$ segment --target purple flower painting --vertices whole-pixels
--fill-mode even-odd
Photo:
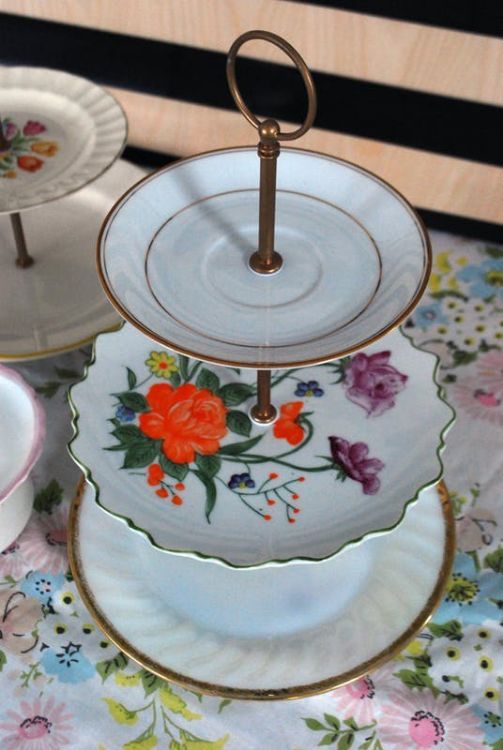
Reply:
[[[364,408],[369,416],[379,416],[395,405],[395,396],[404,389],[408,376],[401,373],[389,363],[391,351],[384,351],[368,356],[363,353],[356,354],[345,368],[344,385],[346,389],[346,395],[350,400]]]
[[[335,463],[341,468],[344,473],[352,479],[361,483],[364,494],[372,495],[377,493],[380,488],[380,481],[376,474],[384,468],[384,463],[376,458],[368,458],[369,449],[367,444],[362,442],[351,444],[346,440],[339,437],[331,436],[329,439],[332,457]]]

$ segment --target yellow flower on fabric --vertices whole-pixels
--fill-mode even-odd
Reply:
[[[456,261],[458,266],[464,266],[467,264],[468,260],[467,258],[463,256]]]
[[[423,654],[424,650],[424,644],[418,639],[413,640],[405,649],[406,653],[413,657],[417,657]]]
[[[451,264],[448,259],[450,253],[447,251],[437,255],[434,263],[435,267],[439,272],[443,274],[447,273],[452,270]]]
[[[120,724],[135,725],[138,720],[137,712],[128,710],[124,705],[109,698],[102,699],[106,702],[110,714],[115,721]]]
[[[175,357],[169,355],[165,352],[158,352],[152,351],[149,358],[145,362],[145,363],[153,374],[157,377],[169,379],[172,374],[179,370]]]
[[[174,713],[180,714],[188,721],[200,719],[203,717],[200,714],[194,713],[189,710],[185,701],[168,686],[164,684],[159,690],[159,696],[164,707]]]
[[[456,278],[454,276],[449,279],[447,283],[447,287],[451,290],[459,290],[459,284]]]
[[[120,671],[115,674],[115,680],[116,684],[121,686],[126,687],[134,686],[140,683],[141,679],[141,672],[137,672],[133,674],[127,674],[124,672]]]
[[[430,277],[428,287],[430,291],[434,293],[439,291],[441,286],[441,278],[440,274],[432,273]]]

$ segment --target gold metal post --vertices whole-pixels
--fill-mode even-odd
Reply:
[[[20,212],[10,213],[10,218],[15,241],[17,252],[16,265],[19,267],[24,269],[29,267],[34,264],[34,260],[28,253],[22,224]]]
[[[271,274],[277,272],[283,264],[283,257],[274,249],[276,189],[276,175],[277,159],[280,153],[280,140],[293,140],[304,134],[311,126],[316,115],[317,101],[313,80],[305,62],[299,54],[287,41],[273,33],[260,30],[254,30],[243,34],[235,40],[229,51],[227,61],[227,77],[230,91],[238,108],[249,123],[258,130],[260,138],[257,150],[260,160],[259,231],[258,248],[250,257],[249,264],[252,270],[261,274]],[[270,119],[259,121],[244,102],[237,84],[235,69],[236,56],[241,46],[249,40],[261,40],[269,42],[278,47],[287,54],[297,67],[302,77],[307,91],[308,107],[304,123],[294,131],[282,134],[279,124],[274,120]],[[268,424],[274,421],[277,411],[271,403],[271,370],[257,370],[257,404],[251,409],[251,415],[255,422]]]
[[[276,417],[277,411],[271,401],[271,370],[257,370],[257,403],[251,408],[251,415],[253,420],[261,424],[268,424],[274,421]]]
[[[238,108],[244,116],[259,132],[258,154],[260,158],[260,194],[258,250],[253,253],[248,263],[256,273],[269,274],[279,271],[284,260],[274,248],[276,182],[276,164],[280,151],[279,140],[293,140],[304,134],[312,125],[316,112],[317,105],[315,88],[310,72],[301,56],[287,41],[275,34],[260,30],[254,30],[243,34],[235,40],[229,51],[227,62],[227,77],[230,91]],[[270,118],[260,122],[246,105],[242,97],[237,84],[235,69],[236,56],[241,46],[249,40],[262,40],[272,43],[286,53],[298,68],[306,87],[308,102],[308,109],[304,123],[294,131],[282,134],[279,124]]]

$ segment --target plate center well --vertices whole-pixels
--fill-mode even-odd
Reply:
[[[381,260],[377,246],[367,231],[351,216],[334,205],[306,195],[284,191],[278,192],[275,243],[276,249],[283,255],[284,265],[278,273],[268,276],[257,274],[248,267],[249,256],[257,247],[258,223],[258,190],[243,190],[211,196],[182,210],[162,226],[150,243],[145,265],[147,283],[158,305],[176,322],[215,341],[250,346],[279,346],[312,341],[340,329],[361,315],[372,300],[380,284]]]

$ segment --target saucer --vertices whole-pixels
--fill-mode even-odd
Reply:
[[[247,264],[257,245],[259,206],[259,161],[255,148],[238,148],[213,152],[182,160],[145,178],[118,201],[102,228],[98,250],[98,264],[102,283],[111,301],[123,317],[156,342],[198,359],[224,365],[268,369],[302,366],[331,360],[366,346],[398,325],[414,308],[426,287],[431,263],[431,247],[421,221],[406,200],[380,178],[352,164],[323,154],[288,148],[282,150],[278,163],[276,206],[276,248],[284,258],[280,272],[266,275],[255,273]]]
[[[121,193],[145,174],[143,170],[120,159],[106,173],[91,184],[71,195],[22,215],[29,252],[35,259],[34,265],[27,269],[19,269],[15,264],[16,252],[8,216],[0,217],[0,275],[4,292],[0,299],[0,360],[18,360],[42,357],[81,346],[89,341],[99,332],[117,326],[120,320],[106,299],[96,276],[94,249],[99,227],[107,210]]]
[[[6,548],[20,533],[28,520],[32,508],[34,491],[29,475],[41,453],[45,434],[45,414],[34,391],[18,373],[0,364],[0,547],[0,551]]]
[[[71,511],[69,553],[72,572],[85,605],[108,638],[122,651],[157,676],[194,690],[235,699],[258,699],[302,698],[335,688],[362,676],[393,657],[423,628],[441,599],[451,568],[454,552],[454,519],[444,484],[424,491],[399,527],[385,537],[372,538],[357,548],[346,549],[336,559],[313,566],[291,566],[273,569],[238,571],[201,561],[163,555],[97,506],[91,486],[82,484]]]
[[[399,329],[355,356],[322,365],[272,372],[272,400],[278,408],[278,421],[267,427],[255,425],[247,415],[256,398],[254,372],[206,365],[157,347],[128,323],[119,331],[97,337],[93,360],[83,380],[71,389],[74,435],[69,451],[97,490],[97,502],[161,549],[190,556],[209,557],[235,567],[280,564],[294,560],[317,562],[374,533],[387,531],[400,522],[408,505],[416,499],[420,490],[439,481],[443,472],[440,454],[453,414],[434,379],[437,356],[417,349]]]
[[[125,115],[119,103],[105,90],[88,80],[57,70],[27,67],[0,67],[0,109],[3,133],[9,146],[5,151],[0,148],[0,214],[16,212],[62,197],[83,187],[101,174],[118,158],[126,143],[127,127]]]

